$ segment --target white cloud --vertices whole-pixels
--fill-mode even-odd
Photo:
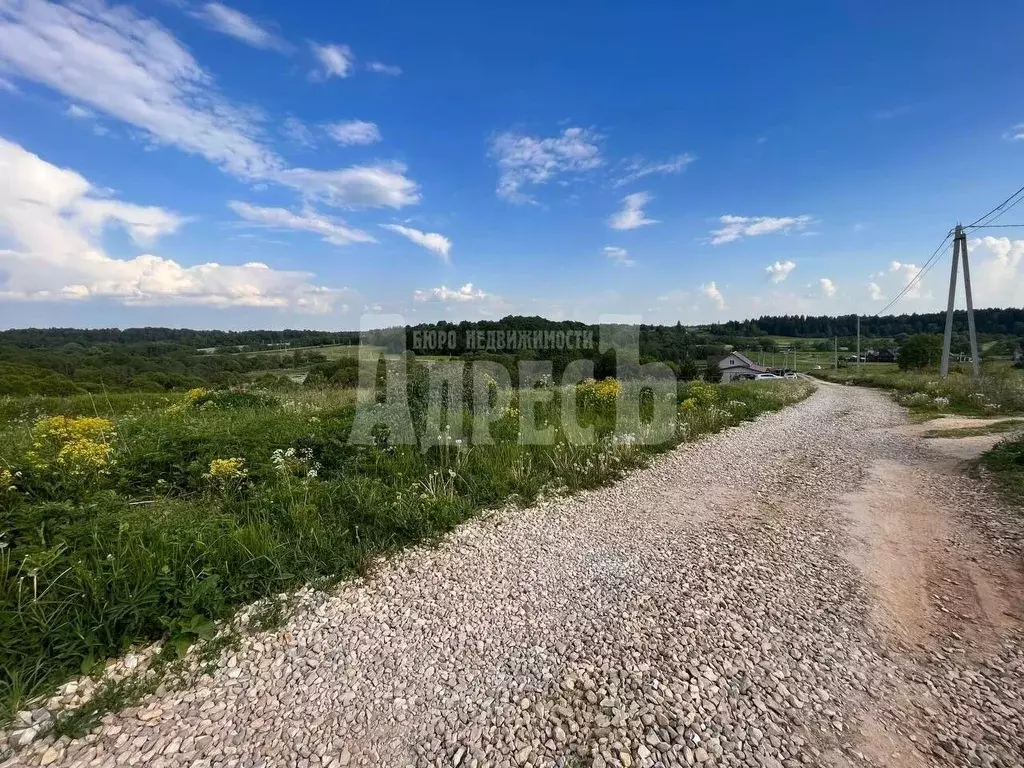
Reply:
[[[872,301],[881,301],[885,299],[885,297],[880,286],[874,282],[869,282],[868,287],[869,293]]]
[[[316,145],[316,139],[312,131],[300,120],[290,115],[284,122],[282,128],[282,132],[293,142],[300,145],[312,148]]]
[[[290,46],[267,29],[245,14],[220,3],[212,2],[204,5],[193,14],[203,20],[210,28],[235,38],[251,46],[261,49],[277,50],[283,52],[290,50]]]
[[[766,272],[771,282],[778,284],[785,281],[796,265],[791,259],[784,262],[777,261],[773,264],[766,267]]]
[[[1010,138],[1014,140],[1024,140],[1024,123],[1014,126],[1014,127],[1010,134]]]
[[[837,292],[837,288],[832,280],[828,278],[820,278],[818,282],[821,296],[825,298],[830,298],[835,296]]]
[[[19,93],[18,87],[12,82],[8,79],[0,75],[0,90],[15,94]]]
[[[646,162],[640,158],[628,162],[625,168],[626,174],[614,183],[616,187],[628,184],[653,174],[677,174],[683,171],[686,167],[697,159],[695,155],[684,153],[669,158],[661,162]]]
[[[576,127],[564,129],[560,136],[544,138],[509,132],[501,133],[492,141],[491,154],[496,157],[501,173],[497,189],[498,196],[511,202],[520,203],[534,202],[533,198],[522,191],[523,186],[544,184],[557,175],[570,173],[579,174],[598,167],[604,163],[597,143],[601,137],[591,131]]]
[[[94,111],[77,104],[69,104],[65,112],[66,116],[74,120],[90,124],[94,135],[101,136],[107,135],[109,131],[105,126],[100,123],[97,115]]]
[[[389,65],[385,63],[377,61],[372,61],[367,63],[366,68],[369,71],[376,73],[384,74],[392,76],[400,76],[404,71],[398,65]]]
[[[724,296],[714,281],[701,286],[700,290],[706,297],[712,301],[718,310],[725,310],[727,307]]]
[[[352,228],[339,219],[320,214],[310,209],[305,210],[298,214],[283,208],[261,207],[238,201],[232,201],[227,204],[237,215],[250,222],[275,229],[289,229],[313,232],[322,235],[324,241],[334,245],[344,246],[354,243],[368,243],[377,242],[373,236],[361,230]]]
[[[321,45],[310,41],[310,46],[314,56],[318,62],[319,66],[310,72],[310,77],[315,80],[325,80],[332,77],[345,78],[351,74],[355,58],[351,48],[346,45],[331,44]]]
[[[232,173],[244,177],[263,176],[280,165],[279,159],[260,144],[253,111],[230,106],[217,92],[210,77],[176,39],[156,22],[143,18],[127,7],[108,7],[100,0],[63,7],[39,0],[26,0],[16,3],[0,2],[0,61],[14,73],[47,86],[73,99],[143,130],[157,143],[169,144],[204,157]]]
[[[636,265],[636,261],[630,258],[626,249],[619,247],[611,246],[607,246],[603,248],[605,256],[619,266],[624,266],[628,267]]]
[[[273,177],[276,181],[299,190],[307,196],[337,207],[352,208],[388,207],[395,208],[417,204],[421,198],[417,184],[405,176],[406,167],[399,163],[365,166],[354,166],[343,169],[325,171],[301,168],[293,168],[280,171]]]
[[[792,217],[750,217],[731,215],[724,215],[719,218],[719,222],[724,226],[720,229],[711,231],[711,244],[716,245],[732,242],[746,236],[750,237],[781,232],[786,232],[791,229],[802,230],[811,222],[812,216],[804,215]]]
[[[617,230],[629,230],[657,223],[659,221],[647,218],[642,208],[652,199],[651,195],[645,192],[639,192],[628,195],[622,199],[623,209],[612,215],[608,221],[608,226]]]
[[[1012,241],[1007,238],[986,237],[970,241],[968,245],[972,270],[972,291],[975,306],[986,307],[1018,307],[1024,305],[1024,240],[1016,240]]]
[[[331,170],[288,168],[279,156],[261,143],[260,115],[256,109],[234,106],[219,94],[211,77],[165,28],[125,7],[110,7],[97,0],[62,7],[42,0],[0,1],[0,67],[54,89],[74,101],[140,129],[151,141],[204,157],[230,173],[248,180],[274,181],[300,190],[308,197],[347,207],[397,207],[419,201],[416,183],[404,177],[403,165],[373,165]]]
[[[428,233],[406,226],[395,224],[381,224],[382,227],[402,235],[411,241],[435,253],[445,262],[449,262],[452,244],[449,239],[438,233]]]
[[[467,283],[457,290],[449,289],[445,285],[424,291],[420,290],[415,291],[413,297],[415,301],[420,302],[437,301],[447,303],[457,303],[478,302],[491,298],[490,295],[474,287],[471,283]]]
[[[93,111],[76,104],[70,104],[67,109],[65,114],[73,119],[88,120],[95,119],[96,115]]]
[[[374,123],[360,120],[350,120],[333,123],[326,126],[327,133],[341,145],[368,145],[382,140],[378,126]]]
[[[898,275],[904,287],[910,285],[910,283],[916,279],[921,269],[918,265],[896,261],[892,261],[887,272],[891,275]],[[918,280],[908,292],[904,294],[904,298],[913,299],[917,299],[922,297],[923,281]]]
[[[175,232],[184,221],[178,214],[153,206],[140,206],[111,199],[76,172],[53,165],[13,143],[0,138],[0,233],[14,248],[0,251],[0,271],[3,275],[0,299],[58,301],[100,298],[133,305],[199,304],[220,307],[271,307],[313,312],[329,312],[339,291],[311,284],[307,272],[276,271],[261,263],[249,263],[238,266],[209,263],[188,267],[149,253],[126,259],[112,258],[103,251],[100,239],[103,229],[111,225],[124,228],[135,243],[148,243],[160,236]]]

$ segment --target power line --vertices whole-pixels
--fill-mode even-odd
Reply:
[[[996,213],[1002,211],[994,218],[997,218],[1021,201],[1020,197],[1024,191],[1023,186],[1005,200],[990,211],[977,219],[966,227],[972,227],[979,226],[981,222]],[[1006,206],[1010,204],[1008,209]]]
[[[937,262],[937,258],[946,246],[952,234],[950,230],[931,256],[907,285],[881,310],[875,314],[876,317],[881,315],[893,306],[917,284]]]
[[[963,227],[964,230],[972,230],[984,228],[1013,228],[1024,227],[1024,224],[1010,224],[1000,225],[991,223],[996,221],[1019,204],[1024,201],[1024,186],[1011,195],[987,213],[983,215],[970,224]],[[876,317],[881,315],[891,308],[921,281],[937,262],[938,255],[942,252],[953,233],[951,229],[933,254],[912,279],[884,308],[875,314]]]

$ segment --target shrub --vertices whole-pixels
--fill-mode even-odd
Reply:
[[[279,405],[280,401],[272,395],[265,393],[240,390],[218,390],[212,391],[200,389],[195,389],[186,394],[189,407],[197,409],[212,408],[222,409],[261,408],[269,408]]]

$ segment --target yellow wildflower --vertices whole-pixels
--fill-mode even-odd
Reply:
[[[197,387],[187,391],[186,395],[186,399],[189,404],[193,404],[207,394],[209,390],[205,388]]]
[[[108,420],[96,417],[77,417],[56,416],[40,419],[33,428],[33,448],[27,454],[28,461],[37,470],[55,469],[73,476],[88,476],[105,471],[110,462],[111,447],[109,443],[114,435],[114,424]]]
[[[94,472],[101,472],[107,467],[110,457],[110,446],[104,443],[84,439],[67,442],[59,451],[56,460],[58,465],[73,475],[83,475]]]
[[[622,389],[621,383],[612,377],[599,381],[592,379],[587,379],[576,386],[577,393],[584,403],[609,403],[617,399]]]
[[[208,472],[203,476],[208,479],[221,484],[243,479],[248,476],[248,472],[245,466],[245,460],[240,458],[211,459]]]

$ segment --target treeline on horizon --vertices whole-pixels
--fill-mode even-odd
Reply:
[[[353,330],[325,331],[288,329],[282,330],[200,330],[184,328],[139,327],[135,328],[25,328],[0,331],[0,347],[11,346],[27,349],[59,347],[66,344],[103,345],[175,344],[192,349],[216,349],[223,352],[242,351],[246,348],[264,349],[272,345],[286,345],[290,348],[359,343],[360,333]],[[857,331],[857,315],[766,315],[749,320],[685,326],[679,323],[667,325],[641,324],[641,331],[658,333],[656,329],[684,329],[689,332],[717,337],[737,337],[750,338],[767,335],[806,338],[853,337]],[[861,317],[861,335],[865,338],[891,338],[919,333],[940,333],[944,330],[945,312]],[[462,331],[508,329],[592,330],[595,334],[599,325],[575,321],[554,321],[538,316],[510,316],[497,320],[424,323],[406,329],[446,328]],[[978,334],[1024,337],[1024,308],[990,308],[974,310]],[[966,313],[961,309],[956,316],[956,325],[966,325]]]
[[[108,389],[159,392],[209,385],[228,386],[248,382],[287,386],[284,371],[313,370],[331,363],[318,347],[359,344],[361,336],[357,331],[266,330],[232,331],[146,327],[122,329],[29,328],[0,331],[0,395],[44,394],[59,395]],[[576,321],[554,321],[539,317],[510,316],[494,321],[440,322],[364,333],[363,340],[391,351],[410,350],[419,355],[457,355],[472,359],[491,359],[508,364],[520,359],[552,359],[556,375],[571,359],[592,358],[597,376],[613,375],[614,355],[598,353],[599,326]],[[788,315],[697,326],[639,325],[641,363],[654,360],[669,363],[681,378],[692,378],[698,369],[718,358],[730,347],[771,351],[776,347],[775,336],[814,340],[802,343],[829,349],[834,335],[843,343],[856,335],[856,316],[814,316]],[[592,342],[590,349],[491,349],[466,346],[471,335],[486,339],[489,331],[517,332],[542,331],[583,332]],[[944,312],[861,318],[861,333],[864,339],[883,339],[886,345],[896,344],[908,335],[943,332]],[[983,338],[1007,340],[1008,345],[1024,337],[1024,308],[976,310],[977,331]],[[430,330],[456,342],[442,349],[415,349],[414,338]],[[955,324],[959,335],[966,329],[966,314],[959,312]],[[263,354],[238,354],[257,351]]]

